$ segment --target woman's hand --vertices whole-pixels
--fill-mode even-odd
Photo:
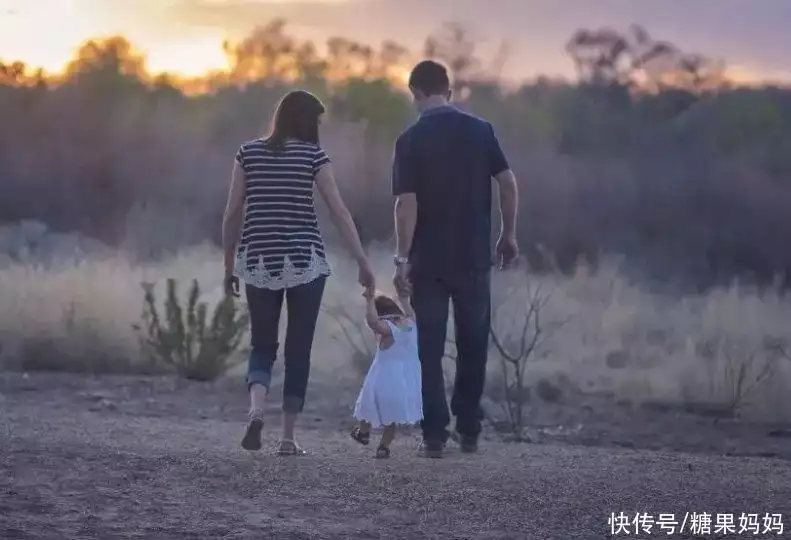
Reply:
[[[224,291],[227,296],[238,297],[240,296],[240,285],[239,278],[233,275],[227,275],[224,279]]]
[[[375,288],[375,277],[374,272],[371,266],[369,261],[366,259],[359,262],[358,277],[358,281],[361,286],[368,290],[373,291]]]

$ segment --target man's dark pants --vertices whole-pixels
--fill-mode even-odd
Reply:
[[[424,441],[446,442],[448,436],[449,414],[445,391],[442,361],[445,351],[447,325],[449,314],[449,301],[453,306],[457,354],[455,382],[451,402],[451,410],[456,419],[456,430],[462,437],[477,438],[481,430],[481,413],[480,402],[484,389],[491,317],[491,292],[490,271],[442,277],[411,275],[413,289],[411,298],[417,321],[419,353],[422,370],[423,419],[422,424]]]

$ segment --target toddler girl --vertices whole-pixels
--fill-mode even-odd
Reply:
[[[377,458],[388,458],[390,454],[390,443],[394,440],[396,424],[413,425],[422,419],[421,368],[418,356],[417,331],[414,314],[408,298],[399,298],[400,304],[384,294],[376,294],[371,290],[367,290],[362,294],[366,299],[366,322],[377,338],[377,351],[365,379],[354,409],[354,416],[360,423],[351,433],[352,439],[364,445],[368,445],[372,428],[385,427],[376,454]]]

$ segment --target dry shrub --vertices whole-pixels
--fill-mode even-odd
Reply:
[[[49,268],[33,264],[13,263],[0,270],[0,305],[4,306],[0,314],[0,359],[7,368],[23,370],[48,370],[105,373],[135,373],[151,371],[152,366],[143,361],[137,337],[132,326],[140,321],[141,282],[156,282],[171,276],[193,278],[221,283],[216,251],[204,248],[197,248],[170,258],[158,264],[136,265],[121,252],[109,257],[92,257],[74,261],[60,260],[58,266]]]
[[[784,323],[791,315],[791,303],[775,290],[760,291],[735,284],[695,296],[653,293],[624,279],[615,261],[608,261],[594,273],[582,267],[572,279],[565,280],[552,276],[534,278],[554,288],[550,309],[555,319],[568,320],[561,339],[553,341],[550,353],[533,363],[536,378],[543,374],[561,374],[583,391],[606,394],[638,403],[659,401],[697,412],[719,410],[721,414],[737,414],[752,420],[787,420],[791,411],[782,406],[786,389],[791,382],[791,366],[780,363],[766,349],[766,342],[788,341],[791,332]]]
[[[693,297],[655,293],[626,280],[615,261],[605,259],[595,272],[582,268],[571,278],[553,275],[530,276],[531,286],[553,294],[540,313],[544,322],[565,322],[560,335],[533,353],[524,374],[531,393],[544,401],[558,398],[549,382],[563,377],[582,391],[602,393],[636,402],[659,401],[698,410],[703,406],[721,409],[731,406],[740,417],[751,420],[788,420],[787,389],[791,383],[791,363],[766,344],[791,344],[791,301],[774,291],[760,291],[735,285]],[[136,265],[121,254],[108,258],[97,257],[50,269],[13,263],[0,271],[0,358],[6,367],[126,372],[145,366],[132,325],[140,321],[140,282],[161,282],[169,277],[217,284],[217,290],[210,291],[201,299],[213,304],[221,287],[221,256],[217,249],[198,247],[152,265]],[[312,380],[341,385],[341,379],[358,379],[362,368],[352,368],[352,347],[344,341],[336,320],[326,314],[338,305],[359,329],[362,340],[372,339],[364,327],[364,311],[354,264],[344,258],[333,258],[334,275],[330,278],[315,338]],[[519,338],[525,311],[512,316],[504,305],[496,319],[498,335]],[[392,267],[388,250],[375,245],[370,249],[382,288],[387,290]],[[501,385],[497,352],[492,350],[488,396],[494,400]],[[495,306],[509,289],[508,281],[525,276],[495,274],[493,286]],[[359,360],[371,361],[372,342],[358,343]],[[771,376],[762,376],[764,361],[772,359]]]
[[[526,427],[526,408],[531,399],[532,390],[544,401],[555,401],[560,398],[560,390],[543,378],[528,378],[528,373],[536,360],[549,357],[551,350],[551,340],[562,327],[566,320],[554,319],[547,308],[552,298],[552,290],[545,288],[547,284],[533,278],[522,268],[496,274],[494,280],[493,308],[490,332],[490,370],[492,374],[488,380],[489,395],[502,410],[505,422],[494,421],[520,440]]]
[[[239,361],[238,352],[242,338],[248,329],[249,315],[246,310],[237,306],[232,296],[225,295],[215,306],[211,316],[208,302],[200,302],[200,288],[197,280],[193,278],[185,306],[181,306],[177,292],[177,283],[173,277],[166,280],[166,296],[164,302],[164,317],[160,313],[155,296],[155,283],[143,283],[144,305],[141,325],[136,324],[132,327],[138,332],[142,351],[151,366],[163,364],[173,368],[179,376],[192,380],[212,381],[224,374]]]

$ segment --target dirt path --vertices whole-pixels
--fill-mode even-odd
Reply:
[[[446,459],[427,461],[415,455],[416,436],[409,433],[397,441],[391,461],[373,461],[371,450],[356,446],[333,420],[318,422],[300,438],[312,454],[301,458],[279,458],[267,452],[252,456],[239,448],[241,403],[225,421],[220,414],[132,414],[102,397],[84,390],[93,383],[73,380],[51,399],[33,392],[19,390],[21,382],[4,379],[0,395],[0,539],[228,539],[455,538],[594,539],[611,537],[607,520],[611,512],[675,513],[681,519],[685,512],[783,514],[786,536],[791,528],[791,463],[785,460],[535,444],[486,443],[478,456],[464,456],[452,448]],[[657,532],[640,538],[724,538],[720,535],[666,534]],[[777,534],[759,535],[745,532],[732,538],[780,538]],[[273,441],[275,426],[266,431]]]

